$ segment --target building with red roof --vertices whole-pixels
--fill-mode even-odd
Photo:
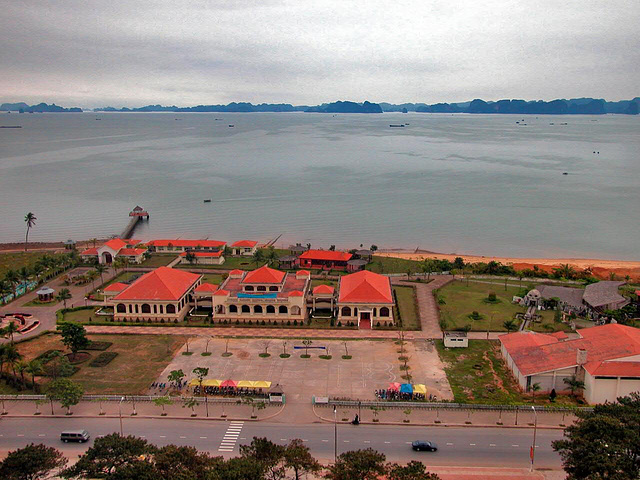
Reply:
[[[217,251],[187,251],[180,253],[180,263],[194,264],[198,264],[213,265],[211,264],[219,265],[223,264],[225,260],[222,249]]]
[[[298,275],[277,270],[266,265],[252,271],[233,270],[215,292],[209,296],[214,308],[213,316],[215,321],[234,321],[246,322],[250,320],[257,322],[281,323],[297,321],[304,322],[308,314],[306,303],[311,282],[310,275]]]
[[[328,270],[336,270],[347,271],[347,262],[352,258],[352,254],[345,252],[326,250],[314,250],[308,249],[298,257],[298,263],[301,269],[302,268]]]
[[[342,322],[353,322],[363,329],[371,328],[379,323],[394,323],[393,307],[395,303],[390,278],[370,271],[363,270],[358,272],[340,277],[337,302],[338,312],[338,320]]]
[[[234,242],[231,246],[232,255],[241,256],[252,256],[257,250],[258,241],[247,240],[242,240]]]
[[[112,304],[114,309],[114,320],[119,321],[167,321],[182,320],[189,310],[194,300],[193,295],[196,289],[201,283],[202,275],[192,273],[167,267],[160,267],[150,272],[146,273],[111,298],[108,303]],[[122,285],[116,287],[108,286],[105,291],[111,287],[120,289]]]
[[[564,336],[523,331],[500,336],[502,354],[522,389],[528,392],[536,382],[543,392],[568,390],[565,379],[575,378],[585,383],[583,395],[588,403],[602,403],[606,401],[616,401],[617,397],[627,395],[634,391],[640,391],[640,329],[619,324],[608,324],[578,330],[576,339]]]
[[[148,241],[147,245],[152,251],[167,253],[180,252],[185,252],[190,250],[197,251],[214,251],[223,250],[226,245],[226,242],[222,241],[203,239],[198,240],[186,239],[160,239]]]
[[[86,262],[93,261],[97,263],[110,265],[117,257],[125,258],[132,263],[141,263],[148,248],[135,248],[140,242],[134,239],[123,239],[115,238],[106,242],[100,247],[88,249],[80,253],[80,257]]]

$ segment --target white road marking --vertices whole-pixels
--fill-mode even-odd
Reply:
[[[516,444],[512,444],[512,447],[518,447],[520,446]]]
[[[323,439],[322,442],[328,442],[328,440],[327,439]]]
[[[166,438],[166,435],[160,435],[160,438]]]
[[[468,445],[472,446],[476,446],[476,444],[475,443],[471,443]]]
[[[245,422],[236,422],[238,421],[230,423],[221,441],[219,446],[218,451],[223,452],[232,452],[234,449],[241,431]]]
[[[281,438],[280,441],[287,441],[287,439],[285,438]]]
[[[386,444],[390,444],[392,442],[387,441],[383,442]]]
[[[446,443],[447,446],[453,446],[453,443]]]
[[[207,437],[205,436],[201,436],[198,438],[203,439],[207,439]]]
[[[497,445],[495,444],[489,444],[490,447],[494,447]]]
[[[20,437],[24,437],[24,434],[19,434],[16,436]]]
[[[364,441],[364,443],[368,444],[371,442],[369,441]]]
[[[178,438],[185,439],[186,439],[186,436],[181,436]]]
[[[46,435],[44,434],[40,434],[37,436],[41,437],[45,437]]]
[[[343,440],[344,443],[348,443],[351,441],[347,440]]]

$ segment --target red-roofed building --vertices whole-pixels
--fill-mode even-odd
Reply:
[[[225,260],[223,254],[222,249],[217,251],[187,251],[183,252],[179,255],[180,259],[180,263],[213,265],[212,264],[220,265],[223,264]]]
[[[312,307],[314,314],[318,314],[320,316],[326,316],[328,312],[332,317],[334,314],[334,307],[336,300],[336,295],[335,288],[330,285],[318,285],[312,289]]]
[[[167,267],[160,267],[143,275],[114,296],[110,301],[114,308],[114,320],[119,321],[133,321],[137,319],[143,321],[167,321],[182,320],[190,309],[195,289],[201,284],[202,275],[192,273]]]
[[[120,239],[116,238],[108,241],[100,247],[88,249],[80,253],[80,257],[86,262],[93,261],[102,264],[110,264],[118,257],[126,258],[129,262],[136,263],[140,263],[144,260],[144,255],[147,250],[146,248],[134,248],[139,244],[139,240],[131,239]]]
[[[301,269],[302,268],[328,270],[338,270],[347,271],[347,262],[352,258],[352,254],[345,252],[326,250],[307,250],[298,257],[298,263]]]
[[[235,242],[231,245],[232,255],[241,256],[252,256],[256,252],[258,243],[257,241],[247,240],[241,240]]]
[[[378,323],[394,323],[393,309],[394,301],[390,278],[376,273],[365,270],[340,277],[337,302],[338,310],[338,320],[342,322],[353,322],[363,329],[371,328]]]
[[[307,317],[307,311],[306,300],[311,282],[310,276],[301,276],[276,270],[267,266],[263,266],[255,270],[247,272],[240,270],[233,270],[217,291],[211,295],[214,311],[214,321],[263,321],[271,323],[280,323],[297,321],[302,323]]]
[[[161,239],[149,241],[147,244],[151,251],[164,252],[184,252],[189,250],[198,251],[214,251],[223,250],[226,244],[226,242],[214,240],[208,240],[204,239],[200,240],[180,239]]]
[[[578,330],[578,337],[574,338],[524,331],[500,336],[502,354],[521,387],[526,391],[530,390],[532,385],[539,384],[542,392],[569,390],[564,380],[574,377],[585,383],[583,395],[588,403],[602,403],[606,401],[615,401],[617,397],[627,395],[634,391],[640,391],[640,329],[618,324],[609,324]]]

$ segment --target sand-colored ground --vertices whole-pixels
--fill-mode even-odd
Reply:
[[[387,252],[376,252],[376,255],[414,260],[435,259],[446,259],[452,261],[457,257],[461,257],[467,263],[489,262],[494,261],[507,265],[512,265],[517,270],[532,268],[536,264],[540,269],[550,272],[553,268],[562,264],[569,264],[577,270],[583,270],[590,267],[595,277],[608,280],[610,272],[614,272],[622,280],[628,275],[635,280],[640,280],[640,261],[627,261],[592,259],[568,258],[521,258],[494,256],[486,256],[455,254],[444,254],[427,252],[423,253],[395,251]]]

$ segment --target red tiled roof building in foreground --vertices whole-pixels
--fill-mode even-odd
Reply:
[[[351,253],[328,250],[307,250],[298,257],[299,268],[330,270],[336,270],[347,271],[347,263],[353,256]]]
[[[160,267],[150,272],[146,273],[115,295],[109,302],[114,307],[114,321],[179,321],[183,319],[189,310],[193,299],[194,292],[201,283],[202,275],[192,273],[167,267]],[[121,283],[117,288],[122,288]]]
[[[394,324],[394,317],[393,313],[394,301],[390,278],[373,272],[365,270],[340,277],[337,305],[338,309],[338,321],[345,323],[352,322],[364,329],[371,328],[383,323]]]
[[[614,402],[620,396],[624,396],[634,391],[640,391],[640,329],[618,324],[608,324],[577,330],[578,338],[523,331],[500,336],[501,349],[506,362],[523,390],[529,391],[534,384],[539,383],[541,392],[548,392],[554,389],[558,392],[568,390],[565,380],[574,376],[585,384],[583,395],[588,403]]]

